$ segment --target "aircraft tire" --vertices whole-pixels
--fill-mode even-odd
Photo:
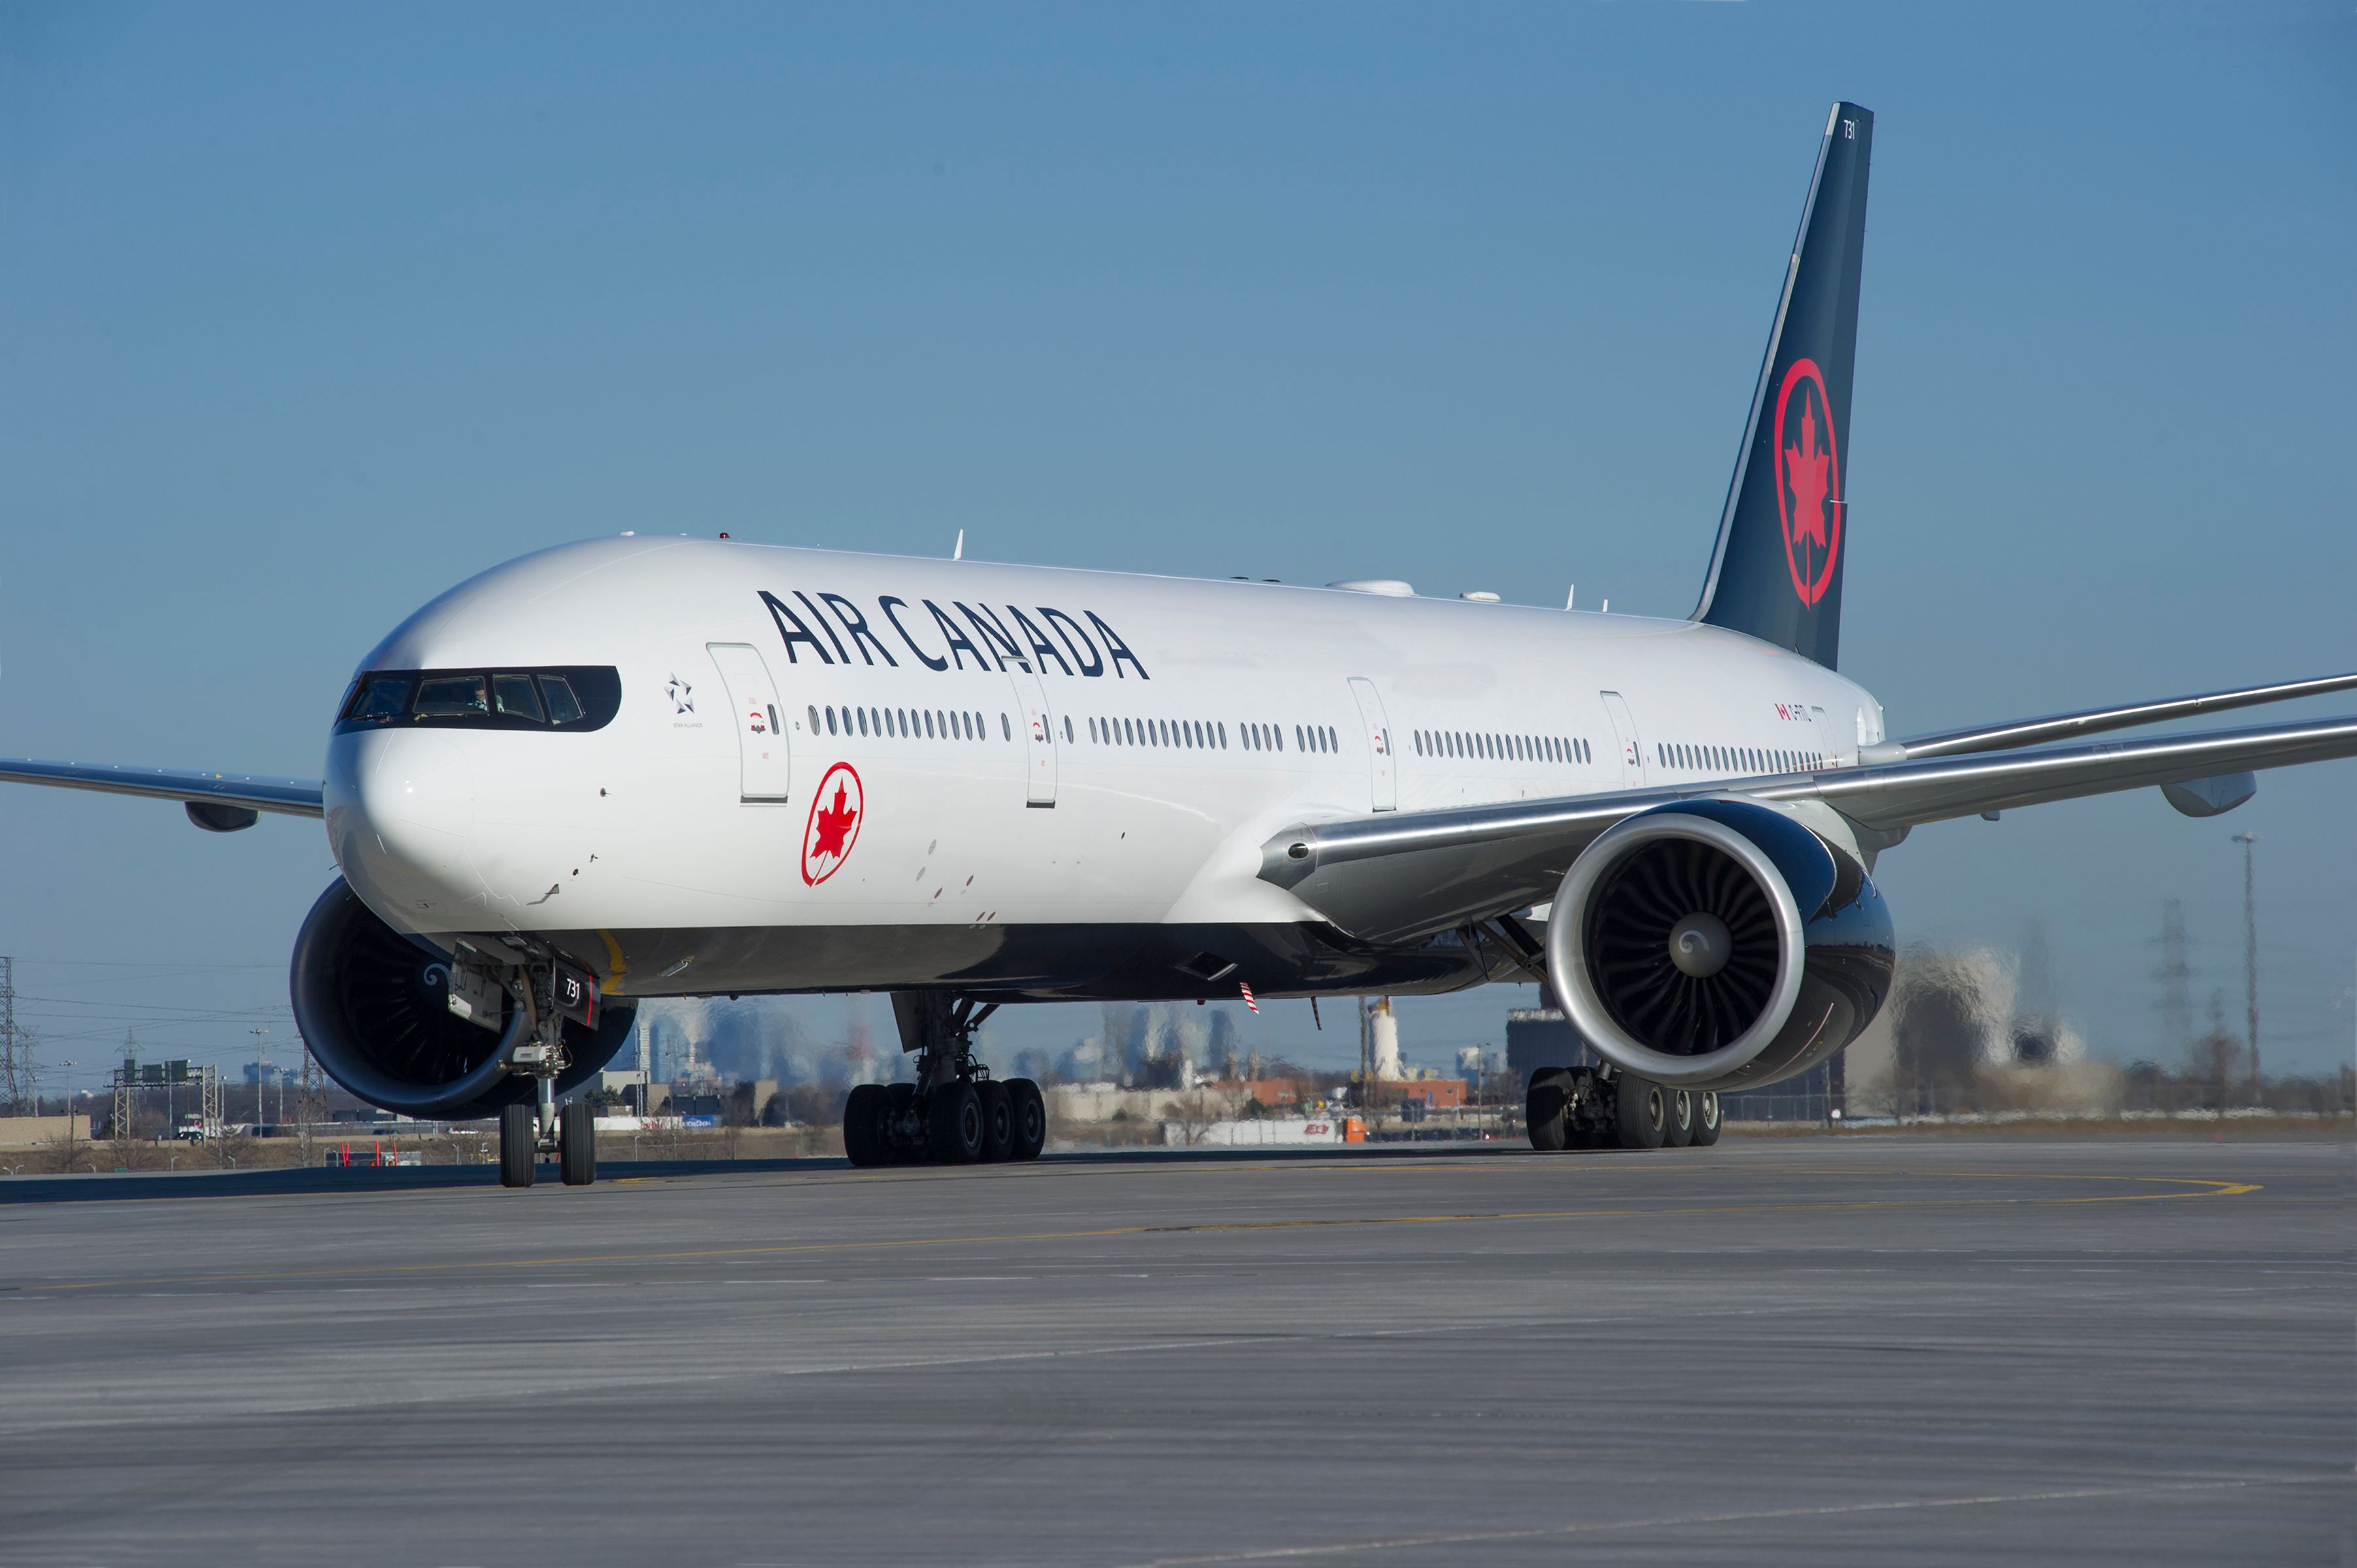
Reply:
[[[1532,1148],[1543,1152],[1558,1152],[1566,1148],[1572,1082],[1570,1070],[1560,1068],[1534,1069],[1526,1093],[1526,1127]]]
[[[1018,1078],[1006,1082],[1011,1103],[1013,1140],[1009,1158],[1018,1161],[1036,1160],[1044,1147],[1048,1129],[1044,1098],[1035,1081]]]
[[[984,1132],[980,1160],[986,1163],[997,1163],[1013,1159],[1016,1138],[1012,1097],[1007,1085],[999,1081],[985,1079],[973,1085],[982,1111]]]
[[[596,1181],[595,1109],[585,1100],[577,1100],[561,1107],[558,1115],[561,1178],[565,1186],[589,1186]]]
[[[1663,1146],[1676,1148],[1689,1147],[1695,1140],[1696,1119],[1695,1097],[1685,1090],[1664,1090],[1665,1117]]]
[[[1705,1091],[1695,1096],[1695,1109],[1694,1126],[1693,1147],[1706,1147],[1717,1144],[1722,1129],[1722,1108],[1717,1091]]]
[[[949,1165],[975,1163],[982,1155],[985,1139],[985,1118],[974,1085],[961,1080],[935,1090],[927,1098],[925,1116],[930,1153],[934,1163]]]
[[[1660,1085],[1622,1071],[1615,1077],[1615,1120],[1620,1147],[1626,1149],[1647,1150],[1662,1147],[1667,1130],[1669,1092]]]
[[[527,1103],[503,1107],[500,1122],[500,1178],[501,1187],[515,1188],[531,1187],[534,1183],[537,1157],[537,1134],[534,1107]]]
[[[870,1083],[855,1086],[847,1096],[842,1126],[845,1156],[855,1167],[871,1167],[886,1163],[889,1151],[884,1140],[880,1124],[890,1102],[885,1086]]]

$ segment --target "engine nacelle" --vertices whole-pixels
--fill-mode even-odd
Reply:
[[[339,877],[317,900],[298,933],[291,970],[292,1009],[308,1048],[329,1076],[357,1097],[382,1109],[410,1116],[467,1120],[495,1116],[502,1107],[533,1098],[533,1080],[508,1070],[505,1056],[522,1033],[524,1015],[510,1002],[497,1031],[462,1018],[449,1011],[450,958],[386,925]],[[558,1093],[567,1090],[601,1070],[626,1041],[636,1008],[631,1001],[603,1002],[594,1031],[568,1019],[564,1026],[567,1069],[555,1079]]]
[[[1624,820],[1595,840],[1564,875],[1547,924],[1549,989],[1577,1033],[1602,1057],[1635,1076],[1683,1089],[1729,1090],[1760,1086],[1803,1072],[1856,1039],[1878,1013],[1889,993],[1895,960],[1893,929],[1882,898],[1856,858],[1792,819],[1754,802],[1698,799],[1659,807]]]

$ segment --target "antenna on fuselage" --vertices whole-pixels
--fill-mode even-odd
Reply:
[[[1569,586],[1566,596],[1566,611],[1573,610],[1576,599],[1576,583]]]
[[[963,557],[963,550],[964,536],[964,530],[960,529],[957,533],[952,559],[955,561],[961,561]]]

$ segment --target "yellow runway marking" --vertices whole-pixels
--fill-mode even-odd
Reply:
[[[135,1286],[203,1284],[557,1268],[592,1264],[643,1263],[1112,1239],[1190,1232],[1253,1231],[1462,1223],[1600,1219],[1754,1214],[2048,1207],[2236,1197],[2264,1190],[2259,1184],[2191,1177],[2075,1176],[1991,1172],[1920,1174],[1968,1176],[1974,1179],[2068,1180],[2165,1185],[2177,1190],[2068,1197],[1904,1199],[1520,1210],[1129,1225],[1086,1230],[793,1243],[756,1246],[351,1266],[323,1269],[145,1277],[27,1285],[27,1294]]]

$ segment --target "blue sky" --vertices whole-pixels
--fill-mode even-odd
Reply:
[[[1240,7],[190,7],[12,5],[0,25],[0,753],[317,775],[328,713],[356,659],[412,607],[489,564],[551,542],[636,527],[868,548],[1043,562],[1298,581],[1395,575],[1425,587],[1684,614],[1696,589],[1826,102],[1846,95],[1878,113],[1852,446],[1845,668],[1878,692],[1899,731],[2354,667],[2352,431],[2357,428],[2357,18],[2347,5]],[[2010,946],[2042,920],[2062,993],[2100,1050],[2149,1053],[2159,900],[2186,899],[2199,980],[2240,1011],[2240,827],[2259,830],[2268,1061],[2315,1069],[2349,1057],[2357,927],[2348,801],[2357,763],[2276,774],[2233,819],[2190,822],[2148,793],[1929,829],[1883,864],[1904,935]],[[100,1061],[135,1018],[154,1049],[233,1058],[284,1004],[284,955],[330,863],[317,828],[286,821],[213,838],[152,803],[0,790],[0,940],[59,1055]],[[1410,1057],[1499,1036],[1503,988],[1406,1011]],[[1276,1008],[1254,1024],[1272,1049],[1343,1059],[1356,1048]],[[1025,1026],[1065,1038],[1094,1025],[1051,1013]]]

